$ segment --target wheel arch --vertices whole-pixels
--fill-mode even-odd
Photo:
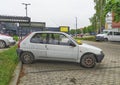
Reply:
[[[107,37],[103,39],[105,40],[103,41],[108,42],[109,41]]]
[[[20,57],[19,57],[23,64],[30,64],[34,62],[35,58],[32,52],[29,52],[29,51],[21,51]],[[27,53],[27,57],[26,58],[24,56],[26,56]],[[28,57],[28,58],[27,58]]]
[[[22,49],[19,56],[21,59],[21,55],[26,52],[32,54],[32,55],[34,58],[35,60],[35,58],[33,53],[29,51],[24,51]]]
[[[80,66],[87,68],[91,68],[95,67],[97,60],[95,54],[91,52],[88,52],[84,54],[81,56],[80,62]],[[85,56],[89,54],[93,54],[89,56],[91,56],[90,59],[90,64],[88,59],[86,62],[87,57],[87,56]],[[85,58],[85,62],[84,60]],[[88,58],[89,58],[90,57],[88,57]]]
[[[89,54],[93,54],[95,58],[96,62],[98,61],[96,57],[96,54],[95,54],[91,52],[86,52],[88,53],[85,53],[81,56],[79,64],[84,56],[85,55]]]
[[[5,40],[1,39],[0,40],[1,42],[2,40],[5,44],[5,48],[7,45],[7,44]]]

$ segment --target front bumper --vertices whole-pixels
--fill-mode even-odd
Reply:
[[[99,63],[103,60],[104,56],[104,55],[103,51],[101,54],[97,55],[96,56],[98,64]]]
[[[16,43],[16,41],[15,40],[11,40],[10,42],[9,40],[10,45],[15,45]]]
[[[104,37],[100,36],[96,36],[96,41],[104,41]]]

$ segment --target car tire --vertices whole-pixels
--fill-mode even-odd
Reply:
[[[106,42],[108,42],[108,39],[106,38],[103,40]]]
[[[23,52],[21,55],[21,59],[22,63],[26,64],[30,64],[33,63],[34,59],[34,57],[32,53],[28,52]]]
[[[85,54],[81,59],[80,64],[81,66],[87,68],[91,68],[95,67],[96,63],[96,60],[94,54],[92,54],[88,53],[90,54]]]
[[[6,43],[2,40],[0,40],[0,48],[5,48],[6,47]]]

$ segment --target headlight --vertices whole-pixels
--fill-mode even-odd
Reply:
[[[103,55],[104,55],[103,51],[99,52]]]

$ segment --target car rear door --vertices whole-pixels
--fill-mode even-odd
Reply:
[[[32,53],[34,54],[35,58],[39,59],[43,57],[46,57],[47,55],[46,43],[47,43],[46,39],[47,35],[46,33],[37,33],[31,38],[30,42],[32,43],[30,45]]]

